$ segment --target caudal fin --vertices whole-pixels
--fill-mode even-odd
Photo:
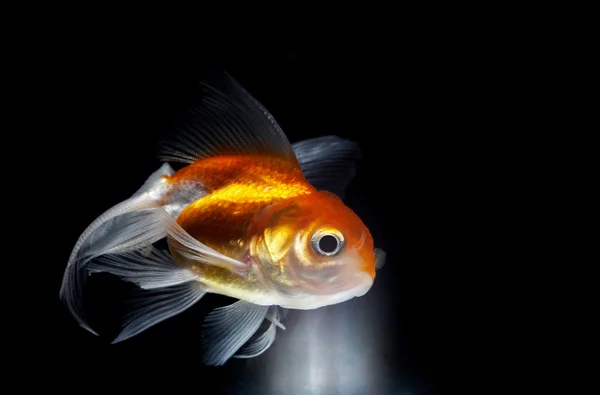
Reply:
[[[186,258],[237,271],[247,271],[250,265],[224,255],[194,239],[176,221],[168,204],[179,206],[191,203],[185,193],[181,200],[171,197],[169,203],[165,205],[164,196],[170,187],[163,177],[172,175],[174,171],[166,162],[161,168],[151,175],[143,186],[133,196],[109,209],[90,224],[80,237],[73,250],[64,273],[60,297],[81,326],[91,332],[97,335],[86,322],[82,301],[83,289],[88,273],[106,272],[118,275],[126,281],[131,281],[144,289],[166,288],[192,281],[188,273],[174,270],[172,258],[165,252],[149,254],[152,244],[168,236],[171,238],[171,248]],[[183,287],[176,288],[184,293],[173,293],[173,303],[177,303],[177,297],[181,295],[195,295],[190,300],[199,300],[198,294]],[[152,316],[141,315],[138,319],[155,323],[167,316],[163,314],[159,320]],[[127,330],[128,338],[133,333],[139,333],[141,326],[136,324],[136,330]],[[149,300],[155,300],[151,294]]]
[[[164,163],[160,168],[149,177],[144,185],[133,196],[109,209],[93,221],[81,235],[73,248],[65,270],[59,296],[82,327],[96,334],[86,323],[81,298],[88,271],[82,269],[93,259],[103,254],[131,251],[159,240],[166,236],[166,232],[160,224],[162,216],[157,215],[157,210],[163,210],[160,206],[160,199],[167,186],[162,176],[171,176],[175,172],[168,163]]]

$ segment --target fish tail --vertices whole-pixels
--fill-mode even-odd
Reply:
[[[64,274],[59,296],[66,305],[79,324],[87,330],[97,335],[86,322],[81,300],[83,288],[87,275],[86,265],[93,259],[108,253],[122,253],[135,250],[159,240],[166,236],[166,232],[161,224],[162,198],[169,187],[165,177],[172,175],[174,171],[168,163],[164,163],[160,168],[151,175],[140,189],[128,199],[114,206],[99,216],[86,228],[77,241],[69,258]]]
[[[129,198],[112,207],[93,221],[80,236],[73,249],[65,270],[59,296],[81,327],[98,336],[88,323],[82,301],[83,291],[88,274],[104,272],[118,276],[123,280],[138,285],[128,303],[128,312],[124,318],[122,331],[112,343],[125,340],[172,316],[180,313],[199,301],[206,292],[197,274],[187,267],[177,264],[169,252],[156,249],[152,244],[168,236],[172,239],[171,245],[180,255],[209,264],[236,270],[247,270],[247,264],[226,256],[208,247],[192,237],[174,219],[184,207],[205,194],[204,186],[198,182],[179,185],[172,183],[169,178],[175,171],[165,162],[161,167],[151,175],[140,189]]]

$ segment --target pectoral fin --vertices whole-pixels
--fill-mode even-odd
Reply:
[[[266,351],[274,342],[276,335],[276,326],[284,330],[286,329],[281,322],[284,318],[287,312],[286,310],[277,306],[271,306],[267,314],[266,319],[263,323],[263,326],[266,322],[266,329],[261,332],[260,330],[243,346],[231,357],[245,359],[257,357]]]
[[[239,350],[236,354],[231,357],[235,358],[245,359],[257,357],[263,353],[271,346],[275,339],[276,335],[276,327],[274,323],[269,323],[266,330],[259,335],[255,340],[249,342],[241,348]]]
[[[355,175],[356,162],[360,159],[361,153],[358,143],[335,136],[325,136],[296,142],[292,146],[301,169],[307,181],[320,190],[325,190],[335,194],[342,198],[344,197],[345,190],[350,181]]]
[[[204,355],[203,357],[205,364],[218,366],[222,365],[234,355],[256,332],[266,317],[270,306],[261,306],[253,304],[241,300],[230,305],[213,310],[205,319],[205,327],[203,335]]]
[[[216,266],[223,267],[230,270],[238,272],[242,272],[250,268],[250,264],[245,263],[229,257],[207,246],[194,238],[181,227],[166,211],[162,210],[161,217],[162,225],[171,239],[169,242],[170,247],[183,257],[193,260]]]

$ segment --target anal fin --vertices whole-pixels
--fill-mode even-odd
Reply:
[[[181,313],[188,309],[200,300],[207,293],[196,280],[168,287],[146,290],[137,288],[133,290],[133,295],[126,303],[128,306],[128,311],[124,318],[122,330],[112,343],[114,344],[130,338],[169,318]]]

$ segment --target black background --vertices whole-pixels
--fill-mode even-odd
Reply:
[[[48,387],[63,386],[67,375],[73,389],[79,379],[86,387],[125,385],[132,388],[194,388],[196,393],[295,393],[291,389],[271,388],[261,378],[271,370],[272,359],[236,360],[222,368],[206,368],[201,363],[198,339],[204,314],[229,300],[216,296],[124,343],[110,346],[120,298],[127,286],[108,276],[91,280],[89,300],[106,335],[98,338],[79,328],[57,298],[64,268],[75,241],[88,224],[106,209],[131,195],[159,165],[155,145],[193,98],[196,82],[210,71],[225,70],[270,110],[291,141],[330,134],[359,141],[364,153],[345,200],[371,230],[376,246],[387,251],[387,261],[368,295],[332,310],[352,319],[333,325],[356,326],[361,335],[377,338],[381,384],[372,383],[372,372],[356,379],[369,384],[372,394],[457,394],[475,383],[486,364],[475,356],[487,352],[489,339],[481,339],[482,317],[487,307],[479,292],[490,279],[483,269],[495,255],[482,253],[480,226],[487,218],[481,203],[491,191],[483,186],[490,174],[479,160],[493,144],[481,129],[497,129],[499,120],[482,121],[491,105],[483,92],[499,81],[482,70],[486,60],[465,58],[454,49],[436,48],[390,51],[325,48],[299,49],[254,49],[218,51],[143,48],[121,43],[74,48],[55,56],[49,86],[40,92],[39,101],[53,110],[47,121],[56,132],[46,137],[52,161],[51,177],[45,169],[39,169],[52,184],[54,209],[48,215],[48,223],[59,223],[60,231],[48,230],[53,252],[45,264],[51,274],[44,278],[44,301],[51,306],[39,309],[49,316],[41,342],[48,349],[36,357],[44,360],[44,381]],[[271,353],[279,355],[285,349],[286,333],[279,332]],[[364,322],[365,311],[369,311],[370,322]],[[283,357],[297,358],[292,352]]]

